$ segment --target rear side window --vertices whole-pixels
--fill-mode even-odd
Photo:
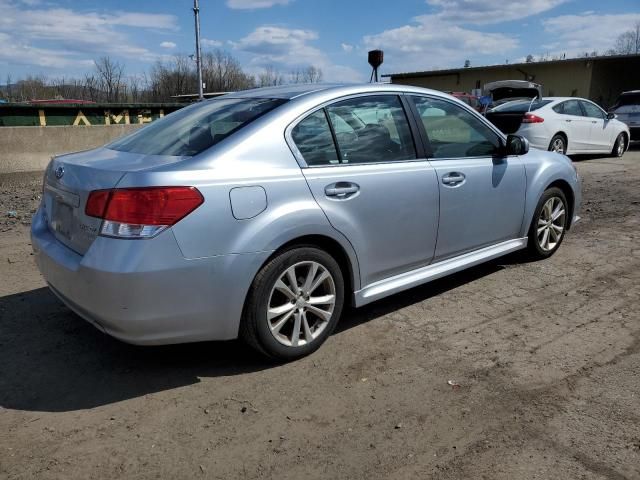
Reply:
[[[322,109],[311,114],[295,126],[291,134],[293,140],[308,166],[315,166],[337,164],[339,163],[338,157],[328,121],[324,110]]]
[[[416,159],[416,150],[406,115],[399,98],[391,95],[377,95],[360,97],[339,102],[325,107],[335,133],[341,163],[357,164],[362,163],[393,162]]]
[[[120,151],[152,155],[193,156],[209,148],[240,129],[257,118],[286,102],[286,100],[257,98],[221,98],[221,99],[205,101],[179,110],[139,130],[108,145],[107,148]]]
[[[455,158],[492,156],[500,151],[500,141],[498,135],[473,114],[457,105],[442,100],[425,97],[413,97],[417,109],[425,129],[434,158]]]
[[[560,114],[578,116],[583,116],[583,113],[577,100],[569,100],[552,107],[555,112]]]

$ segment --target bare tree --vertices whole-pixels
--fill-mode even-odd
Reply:
[[[640,54],[640,21],[637,21],[633,27],[633,28],[619,35],[615,43],[614,49],[617,54]]]
[[[304,70],[303,77],[303,81],[306,83],[318,83],[322,82],[323,77],[323,73],[321,69],[317,67],[313,66],[309,66]]]
[[[123,87],[122,80],[124,73],[124,66],[123,64],[113,60],[109,56],[104,56],[95,61],[94,62],[96,74],[98,81],[100,90],[102,90],[104,96],[104,100],[108,102],[116,102],[120,101],[121,91]]]
[[[256,81],[257,86],[261,87],[282,85],[286,82],[282,74],[276,70],[273,66],[270,65],[265,68],[265,70],[257,76]]]

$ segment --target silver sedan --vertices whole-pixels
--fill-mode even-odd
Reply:
[[[562,154],[530,150],[524,137],[506,136],[468,106],[450,96],[434,91],[400,85],[378,84],[360,86],[288,86],[235,93],[186,107],[102,148],[54,157],[46,170],[43,199],[32,223],[32,239],[38,265],[51,290],[71,309],[103,331],[132,344],[157,344],[241,338],[266,355],[283,360],[295,359],[316,350],[334,330],[346,302],[356,307],[523,248],[535,259],[552,256],[575,221],[581,198],[580,182],[570,160]]]

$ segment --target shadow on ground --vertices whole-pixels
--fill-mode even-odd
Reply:
[[[239,341],[215,342],[157,347],[141,347],[125,344],[103,334],[68,310],[45,287],[35,290],[0,298],[0,407],[30,411],[70,411],[90,408],[197,383],[200,377],[233,376],[279,366],[259,356]],[[420,302],[500,270],[502,266],[515,260],[511,257],[495,262],[491,262],[391,297],[359,309],[347,309],[335,334],[341,334],[356,326],[375,319],[393,311]]]

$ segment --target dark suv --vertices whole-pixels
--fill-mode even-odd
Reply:
[[[617,119],[628,125],[630,132],[631,140],[636,141],[640,140],[640,90],[635,90],[633,91],[623,92],[616,101],[609,111],[615,114]]]

